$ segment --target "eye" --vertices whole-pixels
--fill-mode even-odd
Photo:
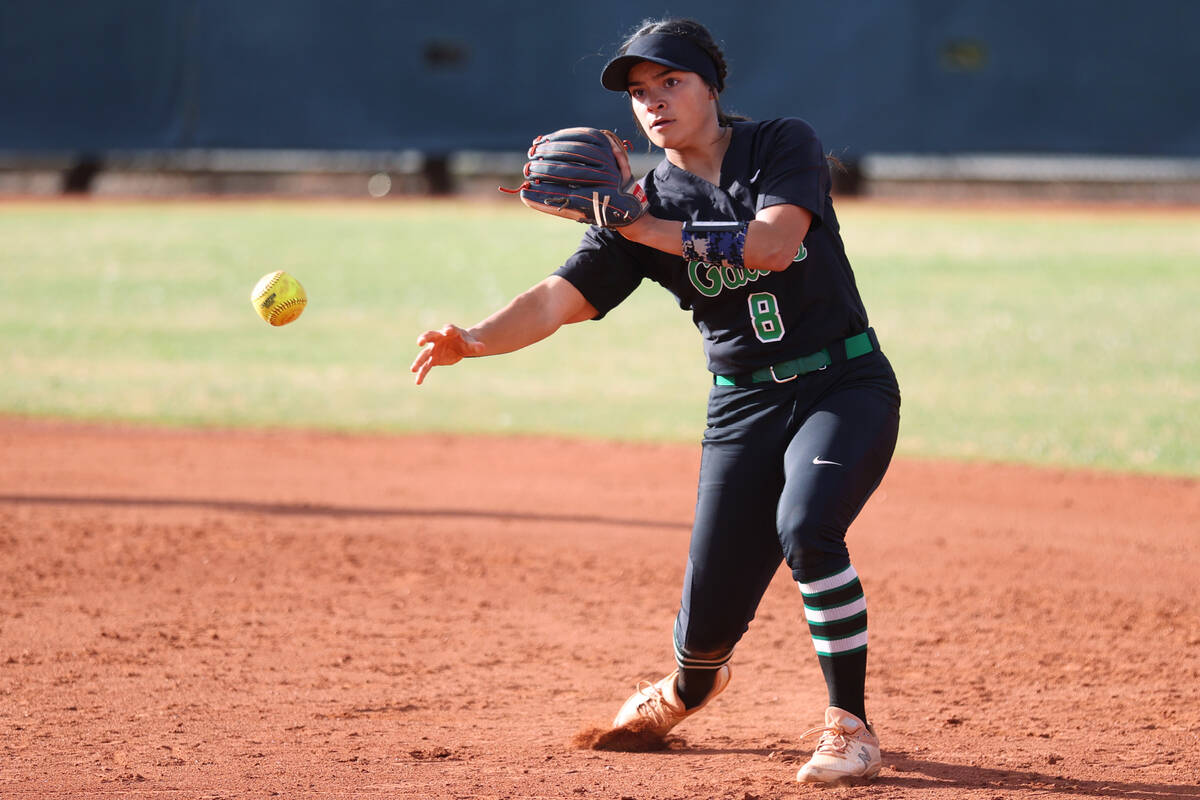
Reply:
[[[641,98],[644,94],[644,89],[637,88],[629,90],[629,93],[632,98]]]
[[[674,77],[669,77],[664,80],[664,86],[668,88],[674,87],[680,83],[679,79]]]

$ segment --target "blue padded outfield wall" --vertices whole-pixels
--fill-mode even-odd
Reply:
[[[723,106],[755,118],[801,116],[818,128],[826,149],[851,159],[866,153],[1075,153],[1200,157],[1200,0],[823,0],[657,3],[631,2],[440,2],[384,0],[3,0],[0,4],[0,151],[41,153],[230,148],[459,151],[523,149],[536,133],[573,125],[611,127],[635,139],[626,99],[599,87],[598,72],[624,36],[645,16],[668,10],[703,20],[725,45],[731,69]]]

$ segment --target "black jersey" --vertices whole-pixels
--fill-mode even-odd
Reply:
[[[812,212],[813,221],[800,252],[788,269],[779,272],[708,265],[629,241],[613,230],[591,226],[576,252],[554,273],[571,282],[598,311],[598,320],[630,295],[645,277],[665,286],[691,315],[703,338],[709,371],[722,375],[739,374],[811,353],[867,329],[867,317],[845,252],[830,195],[830,172],[821,143],[813,129],[803,120],[789,118],[757,122],[734,122],[718,187],[664,160],[642,180],[653,216],[678,221],[752,221],[759,210],[777,204],[794,204]]]

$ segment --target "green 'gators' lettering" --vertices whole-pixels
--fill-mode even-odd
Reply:
[[[708,297],[715,297],[724,289],[734,289],[739,288],[768,274],[769,270],[761,270],[709,264],[699,261],[690,261],[688,265],[688,276],[691,283],[701,295]],[[805,247],[802,242],[792,262],[803,261],[808,255]]]
[[[746,268],[708,264],[698,261],[690,261],[688,265],[688,276],[691,283],[701,295],[708,297],[715,297],[724,289],[734,289],[739,288],[768,274],[769,270],[746,269]]]

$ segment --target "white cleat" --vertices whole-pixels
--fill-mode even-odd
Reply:
[[[649,734],[662,737],[683,720],[701,709],[726,688],[731,678],[730,666],[726,664],[717,670],[716,678],[712,689],[700,704],[691,708],[686,708],[676,689],[677,670],[655,683],[644,681],[639,684],[637,690],[623,705],[615,717],[613,728],[632,727]]]
[[[881,758],[879,740],[865,723],[856,716],[832,705],[825,711],[825,725],[803,733],[801,738],[820,733],[817,747],[812,757],[797,773],[797,780],[803,783],[822,783],[826,784],[851,783],[859,779],[869,779],[877,776],[881,768]]]

